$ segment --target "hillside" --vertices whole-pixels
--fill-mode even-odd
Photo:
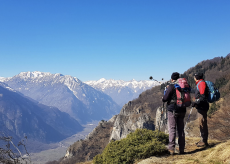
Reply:
[[[114,123],[113,120],[109,120],[111,121],[103,121],[99,122],[98,126],[87,136],[85,140],[80,140],[71,145],[67,150],[66,154],[61,163],[64,164],[70,163],[79,162],[90,160],[92,160],[95,155],[102,153],[103,150],[109,142],[109,138],[112,130],[113,124]]]
[[[230,98],[230,54],[229,54],[225,57],[219,57],[209,60],[203,61],[199,63],[194,67],[191,68],[182,75],[182,76],[187,77],[191,86],[195,87],[195,83],[192,75],[196,72],[203,72],[205,76],[205,80],[209,80],[215,83],[215,86],[220,89],[219,90],[221,94],[221,98],[218,102],[210,104],[210,107],[208,113],[209,116],[208,121],[209,131],[210,135],[209,137],[214,139],[223,140],[230,139],[230,105],[228,102]],[[193,136],[196,136],[200,134],[197,131],[199,130],[195,128],[190,128],[192,133],[196,134],[198,134]],[[195,122],[189,125],[192,127]]]
[[[48,143],[53,142],[57,142],[63,140],[63,139],[72,135],[84,129],[76,120],[72,118],[66,113],[60,111],[54,107],[49,107],[39,103],[31,100],[23,96],[22,94],[18,93],[6,85],[7,84],[0,83],[0,125],[1,123],[0,131],[4,132],[5,134],[19,139],[24,138],[26,135],[28,139],[36,141]]]

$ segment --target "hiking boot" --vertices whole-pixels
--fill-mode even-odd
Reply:
[[[178,154],[181,155],[182,155],[187,153],[183,151],[179,151]]]
[[[206,142],[200,141],[196,143],[197,148],[198,147],[201,147],[208,146],[208,143]]]
[[[186,154],[183,149],[183,151],[181,150],[178,149],[180,148],[176,148],[176,151],[179,155]]]
[[[168,150],[168,151],[170,155],[174,155],[174,153],[175,155],[174,150]]]

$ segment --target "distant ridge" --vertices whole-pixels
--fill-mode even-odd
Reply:
[[[160,85],[160,83],[156,81],[145,80],[137,81],[135,79],[129,80],[131,81],[116,80],[112,79],[108,80],[104,79],[106,78],[102,78],[97,81],[86,81],[85,83],[93,87],[94,88],[103,92],[110,96],[118,105],[122,106],[128,102],[138,97],[142,92],[155,86]]]

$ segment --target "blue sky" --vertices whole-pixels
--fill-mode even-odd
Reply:
[[[198,62],[220,56],[226,56],[230,51],[230,0],[166,0],[162,1],[158,0],[48,0],[0,0],[0,77],[10,77],[25,71],[38,71],[56,73],[60,73],[77,77],[82,81],[93,80],[97,80],[101,78],[129,80],[133,79],[140,80],[148,80],[150,75],[159,81],[161,78],[170,79],[171,73],[175,71],[182,73],[191,67],[195,66]]]

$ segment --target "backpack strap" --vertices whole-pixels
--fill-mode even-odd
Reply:
[[[175,85],[177,84],[169,84],[173,86],[173,94],[171,99],[169,103],[170,104],[175,104],[177,102],[176,89]],[[179,85],[178,84],[178,86],[179,86]]]
[[[174,84],[175,89],[181,90],[181,88],[179,84]]]

